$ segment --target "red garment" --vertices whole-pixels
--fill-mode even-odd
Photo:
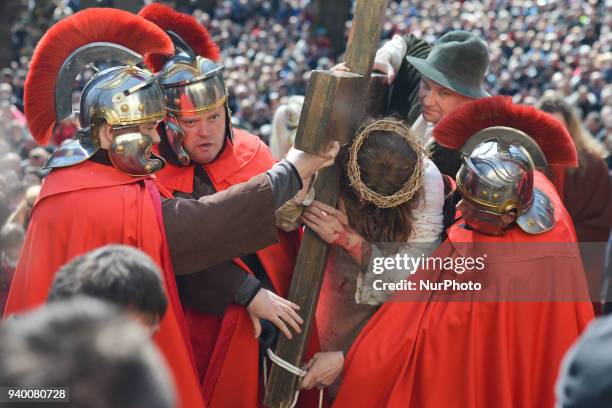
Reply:
[[[263,398],[260,382],[258,357],[259,343],[254,337],[253,325],[246,309],[238,305],[231,305],[222,316],[214,316],[198,312],[192,309],[185,309],[188,322],[192,344],[200,371],[206,373],[202,382],[205,399],[209,407],[259,407]],[[226,144],[225,148],[215,160],[204,167],[216,190],[221,191],[251,178],[271,168],[276,161],[272,156],[267,146],[258,138],[243,130],[234,128],[234,142]],[[279,243],[266,247],[256,253],[274,287],[276,293],[283,297],[287,296],[298,247],[298,237],[296,233],[286,233],[279,230]],[[180,167],[169,164],[158,176],[160,183],[169,190],[193,194],[193,182],[195,166]],[[305,398],[300,398],[301,406],[317,406],[318,392],[307,392]],[[318,350],[318,341],[315,334],[310,337],[308,358]],[[242,261],[235,258],[234,262],[248,273],[252,273]],[[316,327],[310,332],[316,333]]]
[[[556,166],[551,168],[551,177],[550,179],[556,188],[557,192],[560,197],[564,197],[564,190],[567,167],[562,167]]]
[[[21,313],[44,303],[55,273],[60,267],[75,257],[89,251],[108,244],[123,244],[135,247],[148,254],[162,270],[168,302],[168,310],[154,339],[166,357],[167,363],[172,370],[177,388],[178,406],[188,408],[205,406],[200,393],[192,355],[187,338],[187,330],[177,291],[161,216],[160,195],[153,178],[134,178],[118,172],[113,167],[87,161],[78,165],[52,171],[45,181],[33,212],[20,258],[10,291],[5,314]]]
[[[426,302],[387,302],[370,321],[353,345],[346,359],[344,377],[333,407],[389,407],[450,408],[491,407],[552,408],[554,404],[553,388],[562,356],[594,315],[589,302],[466,302],[430,301]],[[440,248],[452,252],[454,243],[463,242],[548,243],[576,242],[571,221],[553,185],[542,174],[536,173],[536,186],[546,192],[554,204],[556,224],[552,230],[532,237],[515,226],[502,237],[493,237],[465,229],[456,224],[449,231],[449,242]],[[553,281],[557,271],[564,277],[570,276],[578,282],[585,283],[578,253],[576,248],[573,252],[548,256],[537,253],[506,254],[508,261],[500,266],[506,270],[518,270],[536,262],[554,272],[551,286],[564,283]]]
[[[580,167],[573,169],[568,169],[563,172],[564,191],[561,196],[574,224],[578,241],[582,244],[580,248],[583,264],[591,287],[596,288],[600,287],[604,270],[608,239],[612,228],[612,177],[609,173],[607,164],[598,154],[585,150],[579,154]],[[601,314],[601,304],[596,297],[593,305],[598,314]]]
[[[59,146],[65,140],[73,138],[78,130],[78,126],[70,121],[63,121],[55,128],[52,134],[51,141],[53,145]]]

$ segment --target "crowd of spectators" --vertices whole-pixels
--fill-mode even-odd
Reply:
[[[390,38],[394,34],[414,33],[432,43],[448,30],[463,29],[474,32],[484,38],[489,44],[492,58],[487,83],[492,93],[511,95],[518,102],[534,104],[547,89],[556,89],[578,108],[588,130],[603,142],[612,125],[612,51],[610,45],[612,41],[612,2],[608,0],[521,0],[517,1],[499,0],[440,2],[432,0],[390,1],[382,39]],[[220,0],[215,8],[204,11],[197,8],[198,1],[183,10],[191,13],[209,30],[221,49],[235,123],[267,139],[273,114],[280,101],[287,95],[304,95],[309,73],[312,69],[326,69],[336,64],[343,56],[334,54],[324,28],[314,26],[316,2],[312,0]],[[63,0],[47,10],[27,10],[17,19],[13,30],[12,43],[14,62],[2,71],[2,81],[11,85],[0,90],[0,95],[13,93],[15,105],[22,110],[23,82],[27,73],[28,61],[37,40],[50,24],[78,10],[80,2]]]
[[[153,279],[157,286],[157,310],[138,310],[138,289],[151,288],[135,279],[122,281],[122,267],[100,261],[101,257],[114,254],[116,262],[142,262],[131,248],[107,247],[74,260],[58,273],[50,298],[55,303],[32,314],[8,320],[0,326],[0,381],[29,387],[21,363],[27,358],[38,382],[58,381],[88,391],[76,396],[76,404],[93,405],[92,399],[104,397],[105,406],[146,406],[165,408],[173,405],[172,390],[167,389],[166,367],[150,341],[167,306],[158,272],[143,263],[141,274],[131,274],[130,278]],[[599,160],[608,153],[608,168],[612,166],[612,80],[612,0],[391,0],[383,28],[382,41],[394,35],[412,33],[432,43],[449,30],[462,29],[476,33],[490,45],[491,65],[485,82],[491,94],[510,95],[517,102],[535,105],[552,92],[572,107],[584,129],[576,129],[572,121],[566,123],[578,147],[593,145]],[[217,7],[201,10],[196,5],[213,2],[186,2],[192,5],[181,10],[192,14],[208,29],[221,50],[234,124],[258,135],[267,142],[271,138],[273,113],[293,95],[305,95],[310,70],[331,68],[344,57],[337,54],[325,29],[315,26],[317,0],[217,0]],[[80,0],[58,0],[43,2],[23,0],[23,11],[13,19],[11,42],[11,62],[0,69],[0,312],[3,307],[24,239],[31,212],[45,174],[42,169],[54,146],[38,147],[29,133],[23,111],[23,90],[31,55],[38,40],[51,25],[80,9]],[[585,172],[567,173],[567,179],[589,192],[584,201],[597,202],[593,181],[604,178]],[[76,295],[92,295],[120,306],[130,305],[129,312],[146,325],[145,330],[112,306],[81,298],[65,300]],[[55,145],[74,134],[78,124],[70,119],[59,124],[52,139]],[[573,217],[580,239],[581,225],[604,225],[594,219],[593,213],[584,211],[584,219]],[[129,353],[129,365],[148,375],[131,375],[127,382],[120,374]],[[119,398],[135,387],[149,391],[129,399],[130,405]],[[85,370],[97,375],[76,375],[90,361],[102,370]],[[103,345],[116,344],[117,338],[128,353],[117,353]],[[74,357],[84,350],[93,357],[84,362]],[[105,382],[106,388],[100,393],[101,377],[118,380]],[[62,370],[57,371],[53,357],[64,362]],[[93,72],[88,71],[79,80],[83,86]],[[113,6],[113,0],[99,0],[100,5]],[[150,301],[152,292],[142,293]],[[128,292],[133,298],[119,298]],[[53,358],[37,358],[46,353]],[[601,143],[590,140],[587,132]],[[80,91],[75,88],[75,103]],[[348,21],[345,25],[347,35],[350,25]],[[110,281],[114,290],[107,291]]]
[[[612,152],[612,0],[491,0],[442,2],[434,0],[390,1],[383,30],[383,41],[397,34],[414,33],[432,43],[448,30],[462,29],[474,32],[486,40],[491,52],[491,65],[487,78],[487,86],[492,94],[511,95],[517,102],[535,104],[547,90],[554,90],[577,109],[584,127]],[[251,131],[267,141],[272,130],[271,121],[276,108],[291,95],[304,95],[310,71],[314,69],[329,69],[342,59],[342,55],[336,55],[324,28],[315,26],[316,4],[315,0],[219,0],[216,7],[206,10],[196,9],[197,1],[184,11],[192,13],[209,31],[220,47],[235,125]],[[41,9],[32,1],[14,21],[11,45],[13,62],[0,69],[0,227],[9,217],[26,229],[33,191],[26,197],[29,187],[39,185],[44,175],[40,168],[53,148],[37,148],[28,132],[23,111],[23,88],[29,61],[37,41],[49,26],[79,9],[79,0],[57,0],[47,9]],[[2,242],[10,237],[22,237],[18,232],[2,234],[0,229],[1,261],[7,259],[9,271],[15,260],[4,253],[11,244]],[[58,141],[75,133],[76,123],[66,122],[59,126],[54,140]],[[351,25],[346,22],[346,34]]]
[[[382,38],[389,39],[395,34],[413,33],[434,43],[437,38],[449,30],[462,29],[474,32],[486,40],[490,48],[492,62],[486,82],[491,93],[510,95],[519,103],[536,104],[546,90],[554,89],[579,109],[586,128],[602,142],[612,130],[612,2],[608,0],[577,1],[573,0],[496,0],[441,2],[433,0],[390,1]],[[212,14],[197,11],[193,13],[210,31],[221,48],[237,123],[265,137],[270,119],[278,103],[285,95],[304,94],[310,70],[328,68],[341,60],[342,55],[334,55],[324,29],[314,27],[315,1],[304,0],[262,1],[258,0],[225,0]]]

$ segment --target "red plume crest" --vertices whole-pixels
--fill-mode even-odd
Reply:
[[[214,61],[218,61],[220,57],[220,52],[218,46],[212,39],[207,29],[199,23],[193,16],[178,12],[168,6],[158,3],[152,3],[141,10],[138,15],[157,25],[164,30],[170,30],[177,34],[193,49],[196,54]],[[147,65],[155,72],[159,71],[167,60],[167,57],[163,55],[148,55],[145,61]]]
[[[30,131],[37,142],[43,145],[49,142],[56,121],[55,112],[55,93],[56,79],[63,63],[72,52],[85,45],[94,42],[109,42],[124,46],[142,55],[150,53],[172,54],[174,50],[172,42],[165,32],[153,24],[129,12],[110,8],[89,8],[64,19],[51,27],[38,43],[32,58],[24,89],[24,100],[26,117]]]
[[[578,162],[576,149],[572,139],[566,128],[555,118],[549,114],[530,106],[511,103],[511,97],[495,96],[476,100],[464,105],[454,111],[436,125],[433,131],[433,137],[439,144],[450,149],[459,150],[470,137],[482,129],[495,126],[506,126],[521,130],[535,140],[542,150],[550,165],[559,166],[576,167]]]

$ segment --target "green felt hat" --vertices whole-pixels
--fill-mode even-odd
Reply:
[[[428,58],[424,59],[408,56],[407,59],[423,76],[462,95],[472,98],[483,98],[491,95],[483,89],[484,78],[489,62],[489,54],[487,44],[482,40],[469,32],[457,30],[448,33],[439,38],[429,53]]]

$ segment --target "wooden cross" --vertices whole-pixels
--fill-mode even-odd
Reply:
[[[358,0],[348,41],[345,62],[351,72],[313,71],[310,77],[296,135],[295,147],[307,152],[318,153],[325,144],[332,140],[338,140],[341,145],[348,143],[354,136],[366,114],[383,113],[387,91],[382,74],[372,76],[372,68],[388,0]],[[311,230],[306,229],[302,241],[293,273],[288,298],[302,307],[299,312],[304,319],[302,333],[289,340],[283,336],[279,336],[275,354],[282,359],[296,366],[301,366],[319,295],[328,256],[328,245]],[[290,408],[298,382],[298,377],[277,365],[272,366],[264,403],[269,408]],[[335,207],[338,201],[340,168],[337,164],[319,172],[315,183],[316,199]]]

